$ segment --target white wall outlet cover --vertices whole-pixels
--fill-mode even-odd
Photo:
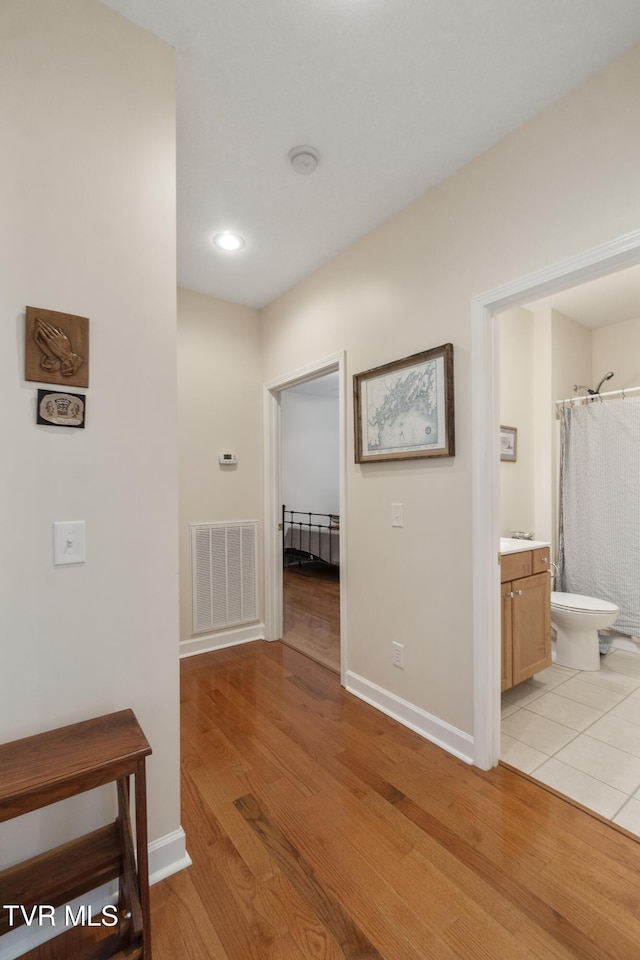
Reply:
[[[54,538],[54,565],[82,563],[86,561],[85,526],[85,521],[64,521],[62,522],[54,522],[53,526]]]

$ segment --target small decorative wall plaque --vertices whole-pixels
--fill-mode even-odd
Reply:
[[[25,380],[69,386],[88,387],[89,379],[89,322],[88,318],[45,309],[26,306],[25,368]]]
[[[39,389],[37,401],[37,423],[41,424],[70,427],[85,428],[86,397],[82,395],[56,391],[50,391]]]
[[[510,461],[515,462],[517,459],[517,428],[508,426],[500,425],[500,457],[501,461]]]

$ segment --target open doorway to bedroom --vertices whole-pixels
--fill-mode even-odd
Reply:
[[[341,350],[264,384],[264,476],[265,498],[264,550],[265,592],[265,640],[283,640],[283,581],[286,532],[283,516],[283,505],[308,513],[317,510],[330,515],[331,538],[337,548],[337,563],[333,562],[329,566],[337,566],[339,575],[335,599],[332,605],[332,616],[338,616],[339,656],[339,670],[341,683],[345,686],[347,669],[348,645],[346,608],[348,571],[347,556],[347,518],[345,514],[346,494],[345,352]],[[328,504],[326,509],[310,502],[304,504],[286,503],[283,493],[282,460],[282,402],[287,403],[286,394],[292,388],[316,382],[328,374],[336,375],[337,399],[337,427],[335,431],[338,471],[338,511]],[[296,456],[300,460],[304,455],[300,444]],[[308,436],[310,432],[308,425],[301,432]],[[332,562],[336,556],[332,546]]]
[[[284,389],[280,393],[283,594],[283,642],[339,674],[340,670],[340,420],[339,374],[332,372]]]

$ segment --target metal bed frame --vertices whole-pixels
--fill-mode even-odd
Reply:
[[[339,538],[333,535],[339,532],[339,517],[334,514],[326,514],[309,511],[298,511],[289,509],[282,505],[282,531],[283,563],[285,567],[296,563],[300,564],[304,561],[319,561],[335,566],[339,565]]]

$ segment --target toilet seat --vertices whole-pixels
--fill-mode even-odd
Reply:
[[[585,613],[585,614],[608,613],[618,612],[619,608],[614,604],[607,601],[583,595],[577,594],[557,592],[551,592],[551,607],[560,610],[564,610]]]

